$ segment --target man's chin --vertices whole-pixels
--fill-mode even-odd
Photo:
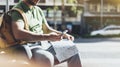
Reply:
[[[31,5],[35,6],[37,4],[33,3],[28,3]]]
[[[27,0],[27,1],[29,4],[35,6],[33,5],[38,5],[30,0]]]

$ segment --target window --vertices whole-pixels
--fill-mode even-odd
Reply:
[[[120,5],[116,6],[118,7],[118,12],[120,12]]]
[[[113,5],[110,5],[110,12],[117,12],[117,6]]]
[[[54,17],[54,10],[50,10],[48,16],[48,17],[52,17],[50,18]],[[56,17],[61,17],[61,13],[63,13],[59,10],[57,10],[56,13],[55,17],[58,18]]]
[[[0,14],[4,13],[5,11],[5,6],[0,6]]]
[[[108,12],[108,5],[103,5],[103,12]]]
[[[58,10],[56,13],[56,17],[61,17],[62,11]]]
[[[90,12],[97,12],[98,7],[97,6],[96,4],[91,4],[89,5],[90,9],[89,8]]]
[[[1,5],[6,4],[6,0],[0,0],[0,3]]]
[[[56,0],[56,3],[61,3],[63,1],[59,0]]]
[[[54,12],[55,11],[51,10],[50,9],[48,17],[49,16],[50,17],[54,17]]]
[[[45,10],[43,10],[43,12],[45,16],[46,18],[47,16],[47,11]]]

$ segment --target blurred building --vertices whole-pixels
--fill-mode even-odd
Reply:
[[[40,3],[37,5],[42,8],[49,24],[53,27],[59,30],[61,29],[61,24],[64,23],[66,25],[68,26],[65,26],[73,30],[72,33],[79,34],[81,21],[81,17],[83,6],[83,0],[40,0]],[[0,4],[0,14],[4,13],[6,10],[6,2],[7,0],[0,0],[1,1]],[[8,0],[9,1],[8,5],[9,3],[9,9],[10,9],[21,0]],[[64,15],[63,17],[63,13],[64,11]],[[71,23],[71,27],[70,25]]]
[[[115,24],[116,25],[120,25],[120,0],[84,0],[84,16],[83,14],[84,18],[83,22],[84,20],[84,26],[86,27],[83,27],[86,31],[88,33],[93,30],[96,30],[104,27],[108,25]]]

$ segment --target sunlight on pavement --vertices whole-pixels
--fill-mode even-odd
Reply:
[[[120,67],[120,42],[111,42],[113,41],[109,42],[105,42],[103,41],[101,42],[97,42],[83,43],[77,43],[77,46],[81,55],[81,59],[82,65],[84,67]]]
[[[108,59],[102,58],[104,59],[97,59],[92,58],[88,59],[82,59],[82,66],[85,67],[120,67],[120,59]]]

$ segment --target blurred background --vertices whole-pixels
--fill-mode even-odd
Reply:
[[[92,31],[102,29],[107,26],[112,25],[120,25],[120,0],[40,0],[40,2],[38,4],[39,7],[43,9],[45,15],[50,26],[60,31],[66,30],[67,29],[69,33],[75,36],[76,37],[85,37],[83,36],[89,37]],[[16,4],[21,0],[0,0],[0,14],[1,14],[9,10]],[[120,32],[120,29],[119,30]]]
[[[83,9],[83,0],[40,0],[40,2],[38,4],[39,7],[43,9],[45,15],[50,26],[58,30],[62,31],[67,29],[70,31],[67,33],[73,34],[77,34],[77,36],[80,32],[81,17]],[[0,4],[0,14],[1,14],[9,10],[16,4],[21,0],[0,0],[1,1]]]

